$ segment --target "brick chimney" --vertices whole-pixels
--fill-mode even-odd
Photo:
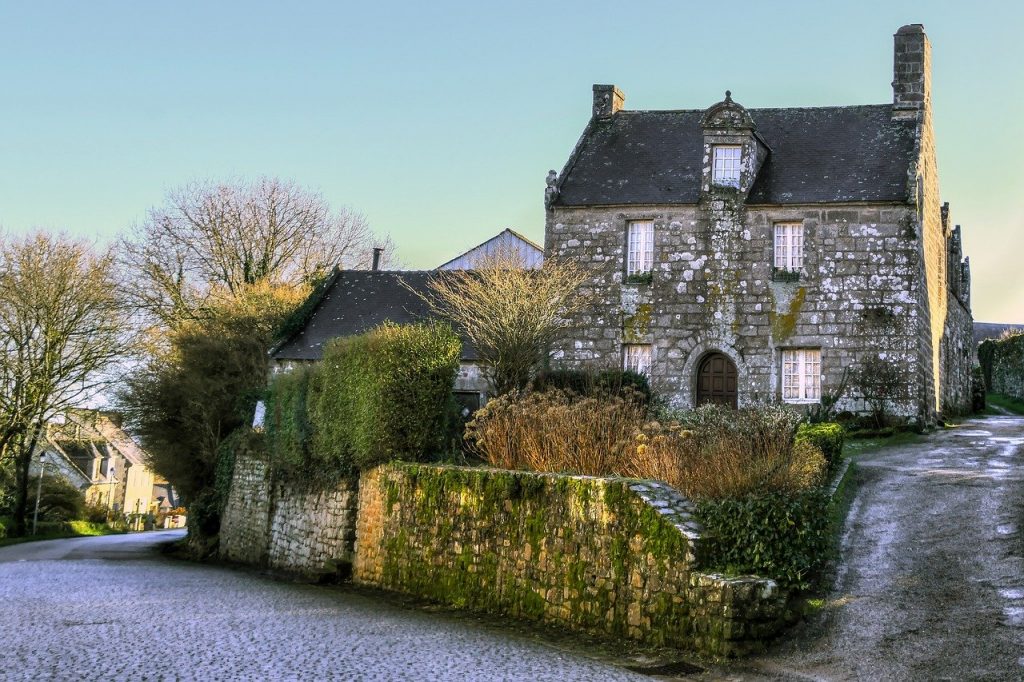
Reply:
[[[893,91],[893,119],[917,119],[930,112],[931,104],[931,48],[922,24],[909,24],[900,28],[894,36],[894,79],[892,83]]]
[[[606,118],[611,116],[623,108],[624,102],[624,94],[614,85],[593,84],[593,118]]]

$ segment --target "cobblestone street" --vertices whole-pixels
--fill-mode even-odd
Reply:
[[[167,559],[154,553],[153,544],[181,535],[171,532],[28,543],[0,549],[0,633],[0,679],[11,680],[646,680],[650,678],[527,639],[441,614],[401,608],[363,595],[319,587],[282,583],[249,573]]]

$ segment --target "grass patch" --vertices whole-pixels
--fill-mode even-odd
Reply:
[[[854,460],[866,453],[889,447],[913,444],[920,442],[925,436],[912,431],[899,431],[892,433],[874,433],[866,437],[859,435],[855,432],[849,434],[844,447],[844,455]]]
[[[1003,413],[992,409],[993,406],[1001,408],[1014,414],[1024,416],[1024,400],[1002,394],[987,393],[986,398],[986,409],[985,414],[994,415],[999,415]]]
[[[122,534],[127,531],[112,529],[104,524],[94,523],[86,521],[72,521],[60,524],[59,528],[53,528],[51,524],[47,524],[49,527],[35,535],[27,535],[23,537],[0,538],[0,547],[36,541],[117,534]]]

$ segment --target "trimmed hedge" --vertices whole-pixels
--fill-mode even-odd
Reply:
[[[754,574],[772,578],[787,587],[806,588],[814,577],[820,573],[829,556],[832,538],[830,530],[830,497],[826,491],[816,488],[794,493],[772,493],[756,494],[736,499],[710,500],[697,503],[697,517],[704,526],[704,562],[709,564],[706,568],[737,574]]]
[[[268,394],[265,422],[266,441],[273,456],[273,462],[276,469],[283,473],[301,476],[311,473],[312,465],[329,466],[340,469],[342,462],[312,462],[310,455],[310,442],[313,430],[309,414],[309,387],[316,370],[314,366],[300,366],[287,373],[276,376],[271,383]]]
[[[833,422],[815,424],[801,424],[797,431],[795,442],[806,441],[818,447],[831,467],[840,461],[845,438],[845,430],[841,425]]]
[[[310,455],[313,459],[366,469],[391,460],[420,461],[442,448],[447,426],[449,397],[459,365],[461,342],[450,326],[436,323],[401,325],[386,323],[365,334],[335,339],[325,347],[323,360],[310,380],[307,404],[312,433]]]

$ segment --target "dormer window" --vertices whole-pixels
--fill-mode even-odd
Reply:
[[[738,188],[740,183],[741,155],[741,145],[714,145],[713,150],[712,179],[714,185]]]

